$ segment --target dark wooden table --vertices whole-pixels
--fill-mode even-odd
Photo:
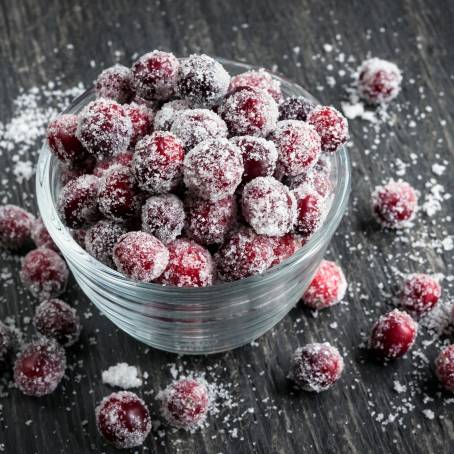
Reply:
[[[85,329],[80,343],[70,350],[68,375],[55,393],[43,399],[28,398],[8,387],[9,371],[1,373],[4,394],[0,401],[0,450],[11,454],[117,452],[104,444],[93,423],[95,404],[112,389],[101,383],[101,371],[121,360],[137,365],[150,376],[139,392],[157,413],[153,392],[165,387],[171,378],[169,362],[194,371],[207,371],[229,386],[237,406],[209,419],[210,427],[193,435],[178,431],[153,432],[139,452],[182,453],[444,453],[454,453],[453,401],[438,386],[433,374],[433,360],[441,344],[449,341],[449,336],[436,337],[423,328],[413,354],[384,368],[369,360],[363,349],[365,336],[373,320],[391,307],[400,272],[425,271],[452,275],[452,251],[438,242],[452,234],[453,199],[442,201],[441,210],[431,218],[421,212],[413,230],[398,235],[380,230],[369,216],[370,188],[401,173],[402,162],[408,164],[404,177],[426,195],[426,181],[432,177],[449,192],[453,190],[452,169],[454,150],[453,116],[454,52],[454,4],[448,0],[330,1],[301,0],[199,1],[91,1],[3,0],[0,4],[0,121],[7,123],[13,112],[13,101],[20,91],[60,78],[64,89],[82,81],[88,87],[100,69],[118,60],[129,65],[133,56],[155,48],[174,51],[178,55],[200,52],[274,67],[316,94],[322,102],[338,105],[345,96],[344,85],[350,81],[348,67],[356,67],[368,54],[393,60],[404,70],[404,90],[390,109],[396,123],[374,126],[359,119],[351,122],[354,183],[350,207],[330,247],[329,255],[342,263],[350,284],[346,303],[315,316],[298,306],[275,329],[250,346],[212,357],[180,357],[147,348],[119,331],[96,310],[73,282],[64,298],[81,312]],[[339,346],[345,357],[346,369],[341,382],[328,392],[317,395],[294,391],[286,378],[291,351],[305,342],[327,340]],[[19,257],[1,253],[0,318],[13,317],[19,327],[31,332],[28,320],[36,303],[21,288],[18,277]],[[18,184],[11,172],[11,153],[3,152],[0,158],[0,199],[35,209],[33,178]],[[433,173],[432,164],[448,161],[446,172],[440,176]],[[444,279],[444,301],[448,302],[453,279]]]

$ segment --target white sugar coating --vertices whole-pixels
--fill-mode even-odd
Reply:
[[[296,217],[296,200],[294,194],[284,185],[273,177],[258,177],[247,183],[243,190],[242,197],[242,210],[244,218],[254,229],[256,233],[271,236],[282,236],[290,231],[293,227]]]
[[[103,383],[107,384],[113,387],[119,387],[123,389],[127,389],[134,388],[142,386],[142,380],[140,377],[138,368],[136,366],[132,366],[124,362],[110,367],[102,372],[102,379]]]
[[[133,97],[132,80],[132,71],[124,65],[116,64],[111,67],[105,69],[99,74],[95,82],[95,89],[98,97],[107,98],[112,99],[121,104],[128,102]]]
[[[272,77],[272,75],[263,68],[258,69],[260,70],[251,70],[232,77],[230,83],[229,91],[233,91],[237,88],[246,86],[248,87],[257,88],[266,91],[278,102],[282,99],[281,84],[279,80]]]
[[[164,104],[157,112],[155,116],[154,123],[154,127],[155,131],[169,131],[178,112],[189,108],[189,104],[184,100],[175,100]]]
[[[206,109],[186,109],[176,113],[170,131],[180,139],[186,149],[190,149],[202,142],[209,139],[220,138],[226,138],[228,133],[227,127],[224,121],[213,111]]]

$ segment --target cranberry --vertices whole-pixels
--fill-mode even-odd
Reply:
[[[56,245],[48,232],[46,227],[43,222],[41,218],[38,218],[33,221],[31,229],[31,237],[37,247],[43,247],[51,249],[58,252],[58,249]]]
[[[395,64],[388,61],[377,58],[372,58],[363,62],[359,69],[358,88],[360,96],[368,102],[372,104],[388,103],[396,97],[401,90],[402,75],[400,70]]]
[[[61,167],[59,180],[62,187],[69,183],[69,182],[78,178],[83,175],[87,174],[90,172],[86,172],[85,169],[81,168],[76,168],[65,165]]]
[[[109,98],[121,104],[128,103],[133,99],[135,93],[132,84],[132,74],[130,69],[120,64],[115,64],[115,65],[104,70],[100,73],[95,82],[95,89],[98,97]]]
[[[13,205],[4,205],[0,207],[0,246],[10,249],[18,249],[26,244],[29,239],[30,239],[32,226],[35,218],[29,213],[20,207]]]
[[[314,343],[308,344],[296,350],[293,357],[291,376],[296,384],[303,390],[317,392],[325,391],[338,381],[342,374],[344,367],[344,362],[337,348],[326,342],[324,343]]]
[[[172,125],[176,117],[178,112],[185,110],[189,108],[189,106],[187,102],[183,100],[175,100],[164,104],[161,108],[156,114],[154,121],[154,127],[156,131],[170,131]]]
[[[323,198],[325,198],[334,190],[333,184],[329,177],[329,173],[322,172],[318,171],[316,167],[314,167],[307,172],[293,177],[286,177],[285,182],[291,189],[295,189],[300,186],[304,186],[312,188]]]
[[[4,323],[0,321],[0,363],[5,357],[8,352],[12,346],[13,338],[11,331]]]
[[[141,189],[152,193],[157,194],[168,192],[176,188],[181,179],[183,172],[184,149],[179,139],[169,132],[155,132],[151,135],[145,137],[138,142],[136,146],[133,161],[133,170],[138,184]]]
[[[85,248],[85,238],[87,230],[82,228],[80,229],[73,229],[70,231],[71,235],[74,240],[80,247]]]
[[[294,234],[288,233],[280,237],[273,238],[273,260],[271,266],[275,266],[281,263],[286,259],[292,256],[301,246],[301,242]]]
[[[245,185],[242,195],[242,211],[244,218],[254,229],[256,233],[271,236],[281,236],[289,232],[292,228],[295,221],[296,213],[296,202],[295,197],[289,189],[277,180],[272,177],[258,177]]]
[[[99,431],[105,439],[115,447],[119,449],[126,449],[141,446],[150,432],[152,426],[149,411],[144,401],[134,393],[127,391],[122,391],[111,394],[104,398],[96,409],[96,422]]]
[[[451,392],[454,392],[454,345],[452,344],[442,349],[437,358],[435,364],[436,370],[436,374],[440,382],[444,388]]]
[[[66,225],[71,228],[79,228],[95,222],[100,218],[100,213],[98,207],[98,200],[97,195],[99,183],[99,179],[92,175],[84,175],[71,181],[64,186],[59,195],[57,206],[58,213]]]
[[[110,220],[101,220],[87,230],[84,236],[84,245],[87,252],[96,259],[102,263],[114,269],[113,254],[113,249],[118,240],[123,234],[127,233],[127,228],[120,224]]]
[[[203,142],[194,148],[185,156],[184,163],[184,181],[188,189],[197,195],[203,198],[215,201],[226,197],[233,194],[240,183],[244,169],[240,150],[237,146],[231,143],[226,139],[212,139]]]
[[[227,93],[230,80],[230,76],[221,64],[212,58],[204,54],[200,55],[193,54],[181,62],[178,84],[178,91],[179,95],[193,106],[202,107],[211,107]]]
[[[184,226],[185,218],[185,213],[182,201],[176,196],[172,194],[165,194],[148,198],[142,209],[142,230],[153,235],[165,244],[175,240],[181,233]]]
[[[44,248],[39,248],[29,252],[23,259],[20,275],[23,284],[33,295],[41,300],[58,296],[65,290],[69,274],[66,262],[62,259],[58,253],[50,249]]]
[[[125,107],[127,114],[128,114],[132,124],[132,133],[130,143],[130,147],[132,147],[136,144],[138,140],[147,135],[151,134],[152,130],[153,130],[154,112],[149,108],[145,105],[138,104],[134,102]]]
[[[438,281],[430,275],[420,273],[407,276],[403,283],[400,298],[401,305],[406,309],[418,315],[429,311],[433,309],[439,300],[441,293],[441,287]]]
[[[120,165],[132,168],[133,155],[133,151],[125,151],[127,152],[122,152],[110,158],[97,162],[95,167],[93,171],[93,175],[100,177],[110,168],[115,165]]]
[[[344,298],[347,287],[347,282],[341,268],[334,262],[323,259],[303,296],[303,300],[304,304],[312,309],[318,310],[333,306],[338,303]]]
[[[288,98],[280,103],[279,108],[279,120],[293,120],[306,121],[309,113],[314,109],[315,105],[312,101],[307,98],[303,96],[294,96]]]
[[[369,348],[373,351],[376,356],[386,359],[393,359],[404,355],[411,347],[415,340],[417,332],[417,324],[410,315],[404,312],[394,309],[394,310],[380,317],[373,327],[369,341]]]
[[[321,138],[321,147],[323,151],[333,153],[340,149],[345,144],[349,138],[348,123],[345,117],[337,110],[333,107],[329,106],[316,106],[309,114],[307,120],[315,129]]]
[[[302,185],[295,189],[292,193],[295,195],[297,206],[297,212],[295,226],[295,230],[300,233],[305,237],[309,237],[320,227],[324,213],[323,210],[323,200],[320,195],[308,186]]]
[[[129,232],[120,237],[113,250],[113,259],[118,270],[131,279],[142,282],[150,282],[158,278],[167,266],[169,259],[169,252],[165,246],[155,237],[145,232]]]
[[[66,368],[66,360],[65,353],[62,347],[54,340],[44,338],[27,344],[17,358],[14,365],[14,380],[16,385],[24,394],[38,397],[52,393],[56,388],[62,379]]]
[[[231,135],[235,136],[240,135],[249,135],[265,137],[275,129],[278,116],[278,107],[274,99],[266,92],[256,89],[245,87],[241,87],[230,93],[219,107],[219,113],[226,123]]]
[[[418,197],[416,192],[411,185],[403,181],[391,181],[387,185],[376,187],[372,195],[372,208],[377,220],[382,226],[390,228],[397,229],[408,227],[417,210]]]
[[[100,98],[89,103],[82,111],[79,115],[78,124],[76,135],[81,142],[90,153],[99,159],[104,159],[123,151],[127,149],[133,132],[131,120],[127,112],[125,107],[112,100],[104,98]]]
[[[171,384],[162,392],[162,410],[163,414],[170,424],[176,427],[186,429],[192,429],[201,425],[205,420],[208,412],[210,401],[208,390],[205,384],[194,379],[188,378],[183,378],[178,381]]]
[[[321,152],[321,144],[319,135],[312,126],[304,122],[296,120],[287,120],[278,122],[275,130],[270,137],[274,142],[278,151],[279,157],[277,166],[284,175],[293,176],[306,172],[315,165]]]
[[[155,50],[140,57],[132,66],[133,78],[133,83],[136,90],[137,94],[143,98],[164,101],[171,97],[175,91],[179,67],[178,59],[171,53]]]
[[[265,91],[274,98],[276,102],[280,102],[282,98],[281,85],[280,81],[273,78],[265,69],[261,68],[258,70],[251,70],[232,77],[230,82],[229,91],[233,91],[241,87],[249,87],[259,89]]]

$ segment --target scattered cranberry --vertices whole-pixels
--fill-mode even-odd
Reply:
[[[13,339],[13,335],[12,337],[11,331],[4,323],[0,321],[0,364],[2,360],[3,360],[10,349],[12,345]]]
[[[54,340],[44,338],[27,344],[17,358],[14,365],[14,380],[16,385],[24,394],[38,397],[52,393],[56,388],[63,377],[66,366],[66,360],[65,353],[62,347]]]
[[[441,287],[437,279],[429,275],[420,273],[418,274],[413,274],[406,277],[403,283],[400,298],[400,302],[404,308],[418,315],[429,311],[433,309],[439,300],[441,293]]]
[[[175,100],[164,104],[161,108],[156,114],[154,121],[154,127],[156,131],[170,131],[172,125],[176,117],[178,112],[185,110],[189,108],[189,106],[187,102],[183,100]]]
[[[403,181],[391,181],[387,185],[376,187],[372,195],[372,208],[378,222],[385,227],[397,229],[408,227],[411,220],[413,219],[417,209],[418,198],[416,192],[411,185]]]
[[[118,270],[131,279],[142,282],[150,282],[158,278],[167,266],[169,259],[169,252],[165,246],[155,237],[145,232],[130,232],[121,236],[118,241],[113,250],[113,260]]]
[[[118,154],[110,158],[97,162],[95,167],[93,171],[93,175],[100,177],[110,168],[115,165],[120,165],[132,168],[133,155],[133,151],[126,151]]]
[[[30,238],[32,226],[35,218],[29,213],[20,207],[13,205],[4,205],[0,207],[0,246],[10,249],[17,249],[25,245]]]
[[[181,234],[185,221],[185,213],[183,203],[176,195],[170,194],[165,194],[148,198],[142,209],[142,230],[153,235],[165,244],[175,240]]]
[[[405,312],[394,309],[394,310],[380,317],[373,327],[369,341],[369,347],[378,357],[386,359],[393,359],[404,355],[411,347],[415,340],[417,332],[417,324],[410,315]]]
[[[205,384],[190,378],[183,378],[178,381],[173,383],[166,388],[162,394],[162,410],[163,414],[169,423],[176,427],[186,429],[192,429],[201,425],[206,418],[208,411],[210,400],[208,390]]]
[[[258,70],[251,70],[232,77],[230,82],[229,91],[233,91],[241,87],[249,87],[264,90],[275,99],[275,101],[279,103],[282,99],[281,84],[279,80],[273,78],[265,69],[262,68]]]
[[[297,205],[297,212],[295,226],[295,230],[300,233],[305,237],[309,237],[320,227],[323,216],[323,200],[321,196],[311,188],[305,185],[301,185],[292,192],[295,196]]]
[[[442,349],[437,358],[435,364],[436,370],[436,374],[441,384],[450,392],[454,392],[454,345],[452,344]]]
[[[102,71],[95,82],[95,89],[98,97],[109,98],[121,104],[128,103],[132,100],[135,94],[132,85],[132,74],[130,69],[120,64],[117,64]]]
[[[359,69],[358,88],[360,96],[368,102],[372,104],[388,103],[396,97],[401,90],[402,75],[400,70],[395,64],[388,61],[377,58],[372,58],[363,62]]]
[[[347,287],[347,282],[341,268],[334,262],[323,259],[303,296],[303,300],[304,304],[312,309],[318,310],[333,306],[338,303],[344,298]]]
[[[122,391],[111,394],[104,398],[96,409],[96,422],[99,431],[105,439],[115,447],[119,449],[126,449],[141,446],[150,432],[152,425],[149,411],[144,401],[134,393],[127,391]]]
[[[323,151],[333,153],[342,147],[346,143],[349,138],[348,124],[346,118],[337,110],[333,107],[329,106],[316,106],[309,114],[307,119],[308,123],[314,126],[321,139],[321,147]]]
[[[271,266],[275,266],[281,263],[286,259],[290,257],[301,247],[301,242],[294,234],[288,233],[280,237],[273,238],[273,260]]]
[[[308,344],[296,350],[293,357],[291,376],[295,383],[304,390],[311,391],[319,393],[328,389],[340,379],[344,368],[344,362],[337,348],[326,342],[324,343],[314,343]]]
[[[155,132],[151,135],[145,137],[138,142],[136,146],[133,161],[133,170],[138,184],[141,189],[154,194],[166,193],[176,188],[181,179],[183,172],[184,149],[179,139],[169,132]]]
[[[23,284],[33,295],[41,300],[58,296],[65,290],[69,274],[67,266],[65,262],[58,253],[50,249],[44,248],[39,248],[29,252],[23,259],[20,275]]]
[[[41,218],[38,218],[33,221],[31,229],[31,237],[37,248],[42,247],[51,249],[58,252],[58,249],[56,245],[47,230]]]
[[[303,96],[292,96],[281,102],[279,106],[279,120],[293,120],[306,121],[308,116],[310,112],[314,109],[315,105],[312,101],[307,98]]]
[[[124,107],[131,121],[132,125],[132,133],[130,141],[130,147],[132,147],[136,144],[138,140],[147,135],[151,134],[152,130],[153,130],[154,112],[149,108],[145,105],[138,104],[134,102]]]

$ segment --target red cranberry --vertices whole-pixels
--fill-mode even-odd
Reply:
[[[235,136],[242,135],[249,135],[265,137],[275,129],[278,116],[278,107],[274,99],[267,93],[261,90],[245,87],[240,87],[227,96],[219,108],[219,113],[226,123],[231,135]]]
[[[303,296],[303,300],[304,304],[312,309],[318,310],[333,306],[338,303],[344,298],[347,287],[347,282],[341,268],[334,262],[323,259]]]
[[[70,232],[72,237],[77,244],[84,249],[85,249],[85,241],[86,231],[88,230],[80,228],[82,229],[72,229]]]
[[[37,247],[43,247],[51,249],[58,252],[58,249],[56,245],[47,230],[41,218],[36,218],[33,222],[31,229],[31,237]]]
[[[149,411],[144,401],[134,393],[127,391],[122,391],[111,394],[104,398],[96,409],[96,422],[99,431],[104,438],[115,447],[119,449],[126,449],[141,446],[150,432],[152,426]]]
[[[79,339],[81,328],[80,319],[75,310],[66,303],[59,299],[52,299],[41,302],[37,307],[33,321],[36,328],[39,333],[48,338],[53,338],[63,346],[66,347],[73,345]]]
[[[190,105],[198,107],[211,107],[227,93],[230,80],[230,76],[221,64],[212,58],[204,54],[200,55],[193,54],[181,62],[178,84],[178,92],[180,97],[188,101]]]
[[[388,103],[396,97],[401,90],[402,75],[400,70],[395,64],[388,61],[377,58],[372,58],[363,62],[359,69],[358,88],[360,96],[368,102],[372,104]]]
[[[306,172],[315,165],[321,152],[321,144],[319,135],[312,126],[304,122],[296,120],[286,120],[277,123],[277,126],[271,137],[275,144],[278,151],[279,157],[277,166],[284,175],[293,176]]]
[[[155,237],[145,232],[129,232],[120,237],[113,250],[113,260],[119,271],[131,279],[142,282],[150,282],[158,278],[167,266],[169,259],[169,252],[165,246]]]
[[[128,167],[132,168],[133,155],[133,151],[125,151],[127,152],[122,152],[110,158],[97,162],[95,167],[93,171],[93,175],[100,177],[110,168],[115,165],[119,165]]]
[[[400,298],[400,302],[404,308],[418,315],[429,311],[433,309],[439,300],[441,293],[441,287],[437,279],[429,275],[420,273],[418,274],[413,274],[406,277],[403,283]]]
[[[275,266],[281,263],[286,259],[292,256],[301,246],[301,242],[294,234],[288,233],[280,237],[273,238],[273,260],[271,266]]]
[[[8,352],[12,346],[13,338],[11,331],[4,323],[0,321],[0,363],[5,357]]]
[[[133,83],[138,95],[145,99],[150,99],[163,101],[168,99],[174,94],[177,80],[179,65],[178,59],[171,53],[155,50],[140,57],[132,66],[133,78]]]
[[[64,186],[59,195],[57,206],[58,213],[66,225],[71,228],[79,228],[95,222],[100,218],[97,195],[99,183],[99,179],[92,175],[84,175],[71,181]]]
[[[100,73],[95,82],[95,89],[98,97],[109,98],[121,104],[128,103],[134,98],[134,90],[132,86],[132,74],[130,69],[120,64],[115,64],[115,65],[104,70]]]
[[[154,127],[156,131],[170,131],[172,125],[178,113],[179,112],[188,109],[189,107],[188,103],[184,100],[175,100],[164,104],[161,108],[156,114],[154,121]]]
[[[314,343],[308,344],[296,350],[293,357],[291,376],[296,384],[303,390],[317,392],[325,391],[338,381],[342,374],[344,367],[343,359],[337,348],[325,342],[326,343]]]
[[[78,124],[76,135],[81,142],[90,153],[99,159],[103,159],[127,150],[133,132],[131,119],[127,113],[126,108],[112,100],[104,98],[100,98],[89,103],[82,111],[79,115]]]
[[[314,127],[321,139],[321,147],[323,151],[333,153],[340,149],[345,144],[349,138],[348,124],[346,118],[337,110],[333,107],[329,106],[316,106],[309,114],[307,118],[308,123]]]
[[[134,102],[124,107],[131,121],[132,125],[132,133],[130,143],[130,147],[134,147],[138,140],[151,133],[153,129],[154,113],[152,110],[145,105],[138,104]]]
[[[417,210],[418,197],[416,192],[411,185],[403,181],[391,181],[387,185],[376,187],[372,195],[372,208],[377,220],[382,226],[395,229],[405,228],[409,226]]]
[[[369,348],[373,351],[376,356],[386,359],[393,359],[404,355],[411,347],[415,340],[417,332],[417,324],[410,315],[404,312],[394,309],[394,310],[380,317],[373,327],[369,341]]]
[[[238,147],[231,143],[226,139],[213,139],[203,142],[194,148],[185,156],[184,163],[184,181],[188,189],[197,195],[203,198],[215,201],[226,197],[233,194],[240,183],[244,169],[241,153]]]
[[[282,98],[281,85],[280,81],[274,78],[265,70],[262,68],[258,70],[251,70],[232,77],[230,82],[229,91],[233,91],[241,87],[249,87],[259,89],[265,91],[274,98],[276,102],[280,102]]]
[[[454,392],[454,345],[452,344],[442,349],[437,358],[435,364],[436,370],[436,374],[440,382],[444,388],[451,392]]]
[[[30,238],[32,226],[35,218],[29,213],[20,207],[13,205],[4,205],[0,207],[0,246],[10,249],[17,249],[25,245]]]
[[[292,193],[295,195],[297,206],[297,212],[295,226],[295,230],[300,233],[305,237],[309,237],[320,227],[324,213],[323,212],[323,200],[320,195],[308,186],[302,185],[295,189]]]
[[[183,203],[178,197],[172,194],[165,194],[148,198],[142,209],[142,230],[153,235],[165,244],[175,240],[180,235],[185,223],[185,213]]]
[[[44,248],[39,248],[29,252],[23,259],[20,275],[23,284],[33,295],[41,300],[58,296],[65,290],[67,282],[69,276],[69,272],[65,261],[61,258],[59,254],[50,249]]]
[[[313,109],[315,105],[312,101],[307,98],[303,96],[294,96],[288,98],[280,103],[279,108],[279,120],[293,120],[306,121],[308,115]]]
[[[151,135],[145,137],[138,142],[136,146],[133,161],[133,170],[138,184],[141,189],[155,194],[165,193],[175,189],[181,179],[183,172],[184,149],[179,139],[169,132],[155,132]]]
[[[38,397],[52,393],[56,388],[62,379],[66,368],[66,360],[65,353],[62,347],[54,340],[43,338],[26,345],[16,359],[14,366],[14,380],[16,385],[24,394]]]
[[[323,198],[325,198],[334,190],[333,184],[329,177],[329,174],[327,175],[323,172],[318,171],[316,168],[313,168],[307,172],[293,177],[289,177],[285,179],[285,183],[292,189],[295,189],[301,186],[304,186],[312,188]]]
[[[205,384],[190,378],[183,378],[178,381],[171,384],[163,391],[161,396],[162,402],[162,410],[163,414],[169,423],[176,427],[186,429],[192,429],[201,425],[205,420],[208,412],[210,401],[208,390]]]

